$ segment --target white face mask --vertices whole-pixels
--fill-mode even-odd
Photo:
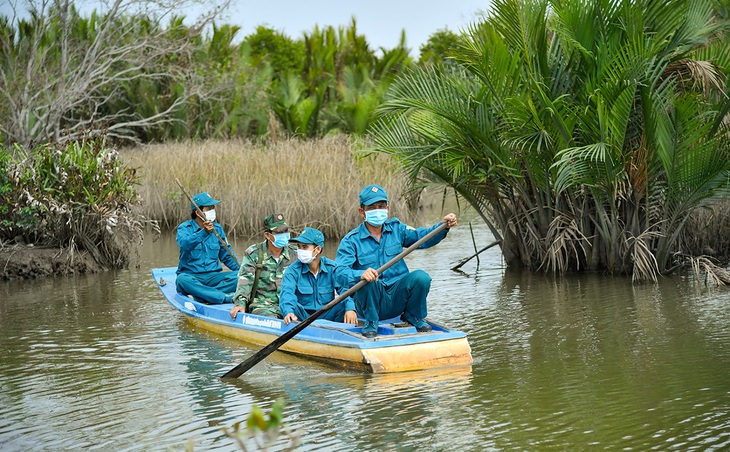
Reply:
[[[312,262],[314,260],[315,256],[313,256],[313,250],[299,249],[298,248],[297,253],[298,260],[304,264],[308,264]]]
[[[215,209],[214,209],[204,212],[206,220],[207,221],[211,221],[211,222],[215,221],[216,217],[216,214]]]

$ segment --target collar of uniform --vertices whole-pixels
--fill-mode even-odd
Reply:
[[[328,273],[330,264],[329,264],[324,256],[320,258],[320,265],[319,272],[324,273]],[[304,269],[305,274],[307,272],[311,273],[311,269],[310,269],[308,264],[304,264],[299,261],[298,261]]]
[[[331,269],[329,268],[334,267],[335,263],[331,260],[325,256],[321,256],[320,259],[320,271],[322,271],[326,273]]]
[[[287,245],[283,248],[281,255],[282,256],[286,259],[289,260],[290,254],[290,247],[291,246]]]
[[[281,256],[288,260],[290,257],[290,246],[288,245],[284,247],[282,251]],[[273,256],[269,253],[268,246],[268,240],[265,240],[261,245],[263,248],[265,255],[266,256],[271,257],[273,260]]]
[[[358,234],[360,239],[364,239],[371,236],[370,232],[367,228],[366,223],[363,221],[359,227],[360,229]],[[390,233],[392,229],[390,218],[383,223],[382,228],[382,233]]]
[[[197,223],[195,219],[191,219],[186,222],[187,223],[186,227],[191,228],[193,232],[197,232],[200,230],[204,230],[204,228]],[[213,224],[215,229],[215,227],[216,223],[214,222]]]

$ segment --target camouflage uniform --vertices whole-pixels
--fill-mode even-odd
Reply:
[[[245,306],[250,297],[254,280],[259,251],[262,247],[264,252],[256,295],[250,304],[250,312],[259,315],[281,318],[279,306],[279,296],[281,289],[281,282],[285,268],[296,259],[296,252],[288,246],[284,248],[278,261],[268,252],[266,240],[262,243],[251,245],[245,252],[238,276],[238,282],[236,291],[233,298],[236,305]]]
[[[283,246],[278,262],[267,250],[267,241],[249,246],[245,252],[238,276],[237,288],[233,298],[234,305],[246,307],[247,301],[249,306],[248,312],[259,315],[281,318],[279,303],[279,297],[284,270],[296,257],[295,247]],[[264,231],[272,234],[276,237],[276,231],[284,230],[288,240],[288,227],[282,213],[268,215],[264,220]],[[260,250],[263,250],[263,254],[255,298],[250,301]]]

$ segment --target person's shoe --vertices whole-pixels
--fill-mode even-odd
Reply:
[[[424,319],[418,319],[410,316],[405,313],[401,318],[406,321],[412,325],[416,328],[417,332],[428,332],[432,331],[431,325],[427,323]]]
[[[362,328],[362,332],[361,334],[366,338],[373,338],[377,336],[377,322],[368,322],[366,321],[363,326]]]
[[[415,326],[417,331],[422,333],[424,332],[428,332],[432,331],[432,328],[430,324],[429,324],[424,320],[420,320]]]

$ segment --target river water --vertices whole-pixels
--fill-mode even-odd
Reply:
[[[629,279],[595,275],[557,277],[505,270],[496,247],[462,267],[463,272],[450,271],[453,262],[473,252],[469,227],[459,226],[436,248],[417,251],[407,258],[410,268],[424,268],[433,278],[428,317],[468,333],[474,359],[474,366],[401,374],[367,375],[276,352],[233,383],[220,381],[218,377],[258,349],[192,328],[168,305],[150,277],[150,268],[177,265],[177,249],[172,234],[144,244],[139,268],[103,274],[32,281],[0,283],[0,451],[81,449],[100,450],[183,450],[191,444],[195,450],[237,450],[236,444],[221,431],[246,418],[256,404],[266,412],[277,399],[285,399],[284,419],[292,433],[300,435],[301,450],[578,450],[593,449],[658,450],[721,450],[730,447],[730,289],[709,289],[682,275],[664,278],[658,284],[632,285]],[[477,226],[474,231],[479,248],[491,242],[490,234]],[[282,434],[271,449],[285,449],[290,440]],[[248,439],[249,451],[258,447]]]

